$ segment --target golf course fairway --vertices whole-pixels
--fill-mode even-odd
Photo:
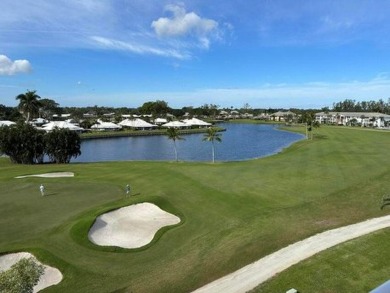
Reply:
[[[6,158],[0,158],[0,254],[24,251],[31,253],[41,262],[59,269],[64,279],[57,285],[48,288],[43,292],[190,292],[291,244],[327,230],[390,214],[390,205],[381,209],[382,196],[390,193],[390,132],[356,128],[322,126],[314,131],[314,139],[300,141],[276,155],[249,161],[220,163],[168,162],[123,162],[28,165],[14,165]],[[366,292],[387,280],[390,268],[389,229],[385,229],[334,247],[290,268],[256,288],[253,292],[284,292],[293,286],[305,292]],[[140,248],[128,249],[112,246],[101,247],[88,240],[88,231],[98,216],[122,207],[145,202],[151,203],[181,219],[179,224],[160,229],[150,243]],[[73,177],[14,177],[72,171]],[[125,194],[126,183],[132,186],[131,197]],[[40,183],[45,185],[45,197],[41,196],[39,189]],[[304,131],[298,127],[291,130]]]

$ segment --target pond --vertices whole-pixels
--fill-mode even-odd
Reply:
[[[214,142],[215,148],[215,161],[236,161],[252,159],[267,156],[279,152],[293,143],[304,138],[304,135],[281,130],[276,125],[262,124],[242,124],[224,123],[219,125],[227,130],[221,133],[220,131],[222,142]],[[158,160],[171,161],[175,160],[174,148],[173,141],[162,135],[154,136],[126,137],[83,140],[81,146],[82,155],[70,161],[73,162],[89,162],[112,161],[137,160]],[[179,161],[212,161],[212,143],[207,141],[203,141],[204,134],[190,134],[182,136],[183,140],[177,140],[176,143]]]

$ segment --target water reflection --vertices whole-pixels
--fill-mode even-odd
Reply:
[[[221,132],[222,136],[222,143],[215,142],[216,157],[216,161],[234,161],[251,159],[270,155],[278,152],[293,143],[303,138],[303,135],[280,130],[274,125],[250,124],[232,124],[226,123],[219,126],[226,128],[226,132]],[[82,142],[81,149],[82,155],[71,162],[123,161],[124,160],[175,160],[173,141],[162,135],[158,136],[130,137],[86,140]],[[184,140],[176,141],[179,161],[211,161],[212,157],[211,150],[211,142],[202,141],[204,134],[193,134],[189,135],[183,135]]]

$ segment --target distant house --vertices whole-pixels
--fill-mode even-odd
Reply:
[[[97,114],[95,113],[90,112],[88,113],[83,114],[83,117],[86,118],[97,118]]]
[[[379,128],[383,127],[390,122],[390,115],[385,114],[381,113],[371,112],[320,112],[315,114],[315,120],[321,124],[349,125],[358,125],[364,127],[379,127]]]
[[[65,121],[52,121],[48,123],[43,125],[41,128],[42,129],[48,132],[49,132],[56,128],[63,129],[67,129],[78,132],[83,132],[84,130],[84,129],[72,123]]]
[[[101,120],[97,120],[97,123],[91,126],[91,129],[96,130],[103,131],[114,130],[118,130],[122,128],[121,126],[111,122],[105,122]]]
[[[167,128],[178,128],[176,129],[190,128],[190,125],[187,124],[183,122],[179,121],[171,121],[167,123],[166,123],[160,126]]]
[[[242,114],[241,117],[243,118],[250,119],[251,119],[255,116],[253,114],[249,113],[245,112],[247,113]]]
[[[157,125],[161,125],[166,123],[169,121],[165,118],[156,118],[154,121],[155,124]]]
[[[270,120],[270,115],[263,113],[262,113],[258,115],[253,117],[253,119],[258,120]]]
[[[227,111],[221,110],[217,116],[214,118],[218,119],[222,119],[223,120],[228,119],[229,113]]]
[[[238,111],[234,110],[232,110],[229,115],[228,117],[231,119],[236,119],[240,118],[240,113]]]
[[[133,119],[126,119],[120,122],[119,125],[123,127],[126,127],[131,128],[137,130],[149,130],[154,128],[158,126],[156,125],[154,125],[147,122],[141,119],[137,118]]]
[[[297,116],[294,112],[288,111],[279,111],[270,115],[273,119],[275,121],[287,121],[291,119],[293,119]]]
[[[41,126],[49,122],[49,121],[43,118],[35,118],[37,119],[34,119],[29,123],[36,126]]]
[[[115,113],[113,112],[111,113],[107,113],[103,114],[103,116],[105,119],[109,119],[110,121],[114,121],[115,117]]]
[[[191,118],[193,119],[186,119],[181,122],[183,122],[188,125],[192,127],[197,127],[202,128],[211,126],[212,124],[196,118]]]

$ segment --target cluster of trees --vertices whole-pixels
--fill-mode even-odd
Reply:
[[[25,93],[19,94],[16,98],[19,102],[18,107],[9,107],[0,104],[0,120],[7,120],[16,121],[24,119],[29,122],[32,118],[39,116],[45,118],[51,118],[53,114],[55,114],[62,111],[58,103],[51,99],[43,99],[34,91],[28,91]]]
[[[256,115],[262,113],[273,113],[284,109],[252,109],[250,105],[246,103],[239,109],[231,107],[227,108],[220,108],[220,106],[215,104],[205,104],[199,107],[186,106],[180,109],[171,108],[166,101],[160,100],[146,102],[141,106],[137,108],[132,108],[122,107],[118,108],[110,107],[100,107],[96,105],[89,107],[60,107],[58,103],[51,99],[43,99],[34,91],[28,91],[17,96],[16,98],[19,102],[18,107],[7,107],[0,104],[0,120],[9,120],[16,121],[24,118],[26,122],[37,116],[51,120],[54,113],[60,115],[66,113],[71,114],[74,119],[79,120],[84,120],[84,114],[91,114],[96,117],[101,117],[105,114],[110,113],[114,113],[119,121],[122,114],[132,114],[136,115],[151,114],[155,117],[163,116],[169,113],[177,117],[181,117],[187,113],[192,116],[205,116],[214,117],[218,115],[219,110],[237,110],[243,113],[250,113]]]
[[[16,124],[16,125],[0,127],[0,152],[10,157],[10,160],[15,163],[24,164],[30,164],[43,163],[46,154],[51,163],[69,163],[72,157],[78,157],[81,153],[80,148],[81,144],[81,140],[79,136],[76,132],[66,129],[55,129],[52,131],[47,133],[37,129],[31,125],[22,121]]]
[[[134,108],[129,108],[123,107],[119,108],[105,107],[98,107],[98,106],[79,108],[71,107],[67,107],[61,108],[61,113],[72,113],[72,116],[82,119],[84,113],[91,113],[99,117],[106,113],[114,113],[118,116],[125,114],[142,115],[151,114],[155,117],[161,116],[165,116],[167,114],[171,114],[177,117],[181,117],[188,113],[192,116],[196,115],[199,116],[203,116],[203,115],[212,117],[217,115],[218,113],[219,106],[214,104],[205,104],[199,107],[186,106],[180,109],[176,109],[169,106],[167,102],[162,100],[158,100],[154,101],[149,101],[144,103],[140,107]]]
[[[44,266],[38,263],[32,258],[23,258],[16,263],[8,270],[0,272],[0,292],[15,293],[28,293],[33,292],[34,286],[38,284],[40,278],[44,272]]]
[[[390,114],[390,97],[387,102],[386,102],[381,99],[378,101],[366,101],[356,102],[355,100],[349,99],[339,102],[333,104],[333,108],[332,111],[339,112],[378,112],[386,114]]]
[[[4,105],[0,104],[0,120],[4,120],[17,121],[23,118],[21,114],[16,107],[8,107]]]

